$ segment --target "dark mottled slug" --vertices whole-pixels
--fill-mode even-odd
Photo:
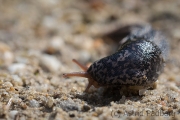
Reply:
[[[169,48],[168,45],[166,38],[161,32],[154,30],[149,26],[148,25],[146,26],[140,26],[132,28],[129,35],[127,35],[122,41],[121,39],[121,44],[118,50],[113,54],[109,56],[103,58],[94,62],[89,68],[79,63],[78,61],[74,60],[73,61],[81,67],[84,71],[82,72],[76,72],[63,74],[65,78],[66,77],[75,76],[84,77],[88,78],[89,83],[85,91],[86,93],[91,86],[92,85],[97,88],[97,87],[102,86],[119,86],[117,85],[124,86],[148,86],[154,84],[162,70],[164,66],[164,63],[167,57]]]

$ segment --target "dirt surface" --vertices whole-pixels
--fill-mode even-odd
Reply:
[[[47,119],[51,120],[56,119],[98,119],[102,120],[107,119],[179,119],[180,115],[180,58],[179,54],[180,48],[180,1],[176,0],[172,1],[168,0],[159,1],[155,0],[148,1],[140,0],[89,0],[86,1],[82,0],[40,0],[36,1],[30,0],[0,0],[0,78],[0,119],[15,119],[19,120],[30,119]],[[118,40],[106,40],[99,36],[105,35],[115,29],[128,25],[133,25],[135,24],[150,24],[156,29],[164,32],[168,38],[170,45],[170,52],[164,72],[159,76],[157,89],[151,90],[146,90],[143,95],[138,95],[130,94],[126,95],[118,91],[110,91],[105,88],[98,88],[100,89],[91,88],[89,93],[84,93],[88,81],[84,78],[73,78],[65,79],[61,74],[76,71],[81,71],[79,67],[71,61],[74,58],[87,66],[95,61],[112,53],[117,49]]]

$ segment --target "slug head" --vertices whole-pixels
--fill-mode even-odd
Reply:
[[[89,83],[88,84],[85,90],[85,92],[88,92],[89,89],[92,85],[97,88],[99,87],[98,84],[91,76],[87,71],[88,69],[88,67],[83,65],[76,60],[74,58],[72,61],[76,63],[83,71],[81,72],[77,72],[67,73],[63,74],[63,77],[67,78],[68,77],[74,77],[72,76],[83,77],[88,78]]]

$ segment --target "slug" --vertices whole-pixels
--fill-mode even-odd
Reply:
[[[63,74],[64,77],[68,77],[75,76],[88,78],[89,83],[88,84],[84,92],[88,92],[89,89],[92,85],[97,88],[103,86],[139,86],[144,87],[153,85],[162,71],[166,60],[168,55],[169,48],[168,47],[168,43],[166,37],[159,31],[152,29],[151,26],[147,25],[145,26],[140,26],[132,28],[129,34],[124,38],[120,41],[120,46],[118,50],[116,52],[109,56],[103,58],[94,62],[89,68],[79,63],[77,60],[73,59],[74,62],[79,66],[80,66],[83,71],[81,72],[77,72],[67,73]]]

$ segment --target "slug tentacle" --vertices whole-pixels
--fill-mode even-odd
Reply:
[[[76,60],[77,59],[72,59],[72,61],[78,65],[82,70],[87,71],[88,67],[83,65]]]
[[[64,76],[65,78],[74,76],[81,77],[89,78],[90,77],[88,73],[83,71],[84,72],[77,72],[67,73],[63,74],[63,78]]]
[[[83,77],[88,78],[88,82],[89,82],[85,90],[85,92],[88,92],[89,88],[93,85],[94,87],[98,88],[99,86],[97,82],[91,78],[90,74],[87,72],[88,68],[88,67],[83,65],[76,60],[75,59],[71,60],[76,63],[82,70],[85,70],[81,72],[77,72],[67,73],[63,74],[63,77],[67,78],[68,77],[72,77],[76,76],[79,77]]]
[[[93,85],[94,87],[98,88],[99,86],[97,82],[91,78],[89,78],[88,81],[89,82],[85,90],[85,92],[88,92],[89,88]]]

